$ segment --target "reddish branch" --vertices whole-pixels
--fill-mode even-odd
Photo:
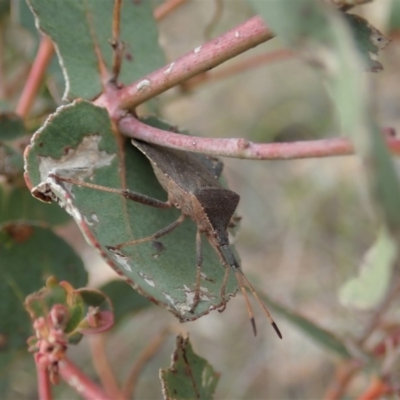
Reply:
[[[86,400],[110,400],[110,398],[96,385],[77,367],[67,358],[59,363],[59,373],[62,378],[78,393]]]
[[[121,90],[118,95],[120,105],[122,109],[133,109],[138,105],[191,78],[196,75],[209,70],[241,53],[266,41],[272,38],[273,34],[265,25],[261,18],[256,16],[222,35],[200,46],[173,62],[146,76],[132,84]]]
[[[166,328],[160,332],[157,336],[152,339],[142,351],[138,357],[128,377],[123,389],[123,399],[128,399],[132,398],[134,393],[139,376],[145,366],[156,354],[159,350],[163,344],[167,336],[170,332],[170,328]]]
[[[348,139],[344,138],[337,138],[305,141],[284,143],[254,143],[242,138],[230,138],[226,139],[204,138],[189,136],[162,130],[145,124],[132,116],[127,116],[119,121],[118,128],[126,136],[161,145],[177,149],[214,155],[239,158],[267,160],[288,159],[335,156],[354,154],[354,147]],[[391,151],[400,155],[400,141],[394,138],[387,137],[387,143]]]
[[[345,393],[349,384],[357,373],[358,373],[362,365],[354,360],[350,360],[338,366],[336,370],[334,378],[328,389],[323,397],[326,400],[340,400]]]
[[[165,0],[162,4],[157,7],[154,12],[154,18],[159,21],[160,20],[164,18],[170,13],[188,0]]]
[[[358,397],[358,400],[377,400],[381,399],[386,395],[391,392],[391,388],[383,379],[376,377],[375,377],[368,388],[362,395]]]
[[[123,47],[122,43],[120,41],[120,16],[121,10],[122,0],[116,0],[114,1],[112,29],[113,38],[111,42],[111,45],[113,49],[113,56],[112,69],[113,73],[112,80],[115,81],[119,74],[121,68]]]
[[[36,362],[37,379],[38,385],[38,389],[39,399],[42,400],[51,400],[52,398],[51,386],[50,381],[49,374],[46,368]]]
[[[107,357],[105,345],[105,341],[108,335],[104,334],[100,334],[92,335],[88,337],[92,358],[92,362],[96,372],[99,377],[103,387],[106,392],[111,398],[115,399],[120,398],[120,391],[117,380],[114,374],[111,366]]]
[[[38,51],[22,93],[15,112],[24,119],[28,116],[31,107],[35,99],[48,65],[54,53],[54,48],[51,40],[46,36],[42,36]]]

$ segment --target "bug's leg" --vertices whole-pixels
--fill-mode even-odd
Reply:
[[[200,294],[201,288],[200,290],[201,280],[201,272],[203,261],[203,251],[201,239],[201,234],[200,230],[197,230],[196,237],[196,273],[195,294],[193,300],[193,302],[190,309],[190,312],[193,312],[200,300]]]
[[[230,271],[230,267],[224,265],[225,269],[225,273],[223,281],[221,287],[220,294],[222,302],[222,306],[218,309],[219,312],[223,312],[225,310],[226,306],[226,299],[225,292],[227,283],[229,276]]]
[[[146,205],[151,206],[157,208],[172,208],[171,204],[167,201],[162,201],[139,193],[131,191],[127,189],[121,189],[111,188],[104,186],[99,185],[86,182],[76,179],[72,178],[62,177],[52,173],[50,173],[49,176],[60,182],[64,182],[73,184],[79,186],[85,187],[106,192],[113,193],[121,195],[127,199]]]
[[[217,309],[219,310],[217,311],[222,312],[225,310],[227,302],[226,299],[225,293],[228,280],[231,267],[230,265],[225,258],[221,251],[221,247],[214,247],[214,248],[221,263],[225,269],[225,272],[223,280],[220,291],[220,295],[222,302],[221,307]]]
[[[182,213],[179,218],[170,224],[158,231],[152,235],[144,238],[133,240],[122,243],[115,246],[107,246],[107,250],[108,249],[112,251],[121,249],[123,247],[135,245],[146,242],[151,241],[157,240],[159,238],[167,234],[176,228],[184,221],[185,217]]]

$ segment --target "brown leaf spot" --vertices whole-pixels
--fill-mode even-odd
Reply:
[[[0,351],[5,349],[7,348],[8,340],[7,336],[4,334],[0,334]]]
[[[17,243],[22,243],[29,239],[32,234],[33,234],[33,230],[32,226],[28,225],[20,224],[16,224],[18,225],[9,225],[5,227],[5,230],[10,237]]]

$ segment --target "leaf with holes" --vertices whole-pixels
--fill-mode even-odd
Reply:
[[[34,136],[26,152],[26,181],[35,196],[46,200],[53,199],[60,203],[75,219],[88,242],[98,250],[103,258],[140,293],[155,303],[167,308],[182,321],[193,320],[223,305],[220,292],[225,270],[211,246],[204,240],[204,256],[201,285],[201,301],[192,313],[191,308],[195,292],[196,270],[196,225],[188,219],[179,227],[159,240],[121,248],[117,251],[110,251],[107,247],[149,236],[174,221],[181,213],[175,209],[158,209],[128,200],[121,195],[69,184],[49,177],[49,173],[86,181],[90,183],[118,189],[126,188],[162,200],[166,199],[166,194],[159,184],[147,159],[127,141],[112,131],[107,111],[84,101],[77,101],[59,109]],[[236,293],[237,287],[233,274],[230,275],[226,291],[227,298]]]

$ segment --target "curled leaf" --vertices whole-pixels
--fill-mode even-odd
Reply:
[[[189,339],[178,336],[176,340],[176,347],[172,355],[172,362],[170,368],[160,370],[160,379],[161,379],[164,398],[168,400],[195,399],[212,399],[220,374],[214,371],[211,365],[203,358],[194,353],[191,345]]]
[[[370,310],[377,306],[383,299],[388,290],[392,274],[393,265],[397,255],[397,250],[396,245],[389,233],[383,229],[380,232],[376,241],[366,253],[358,276],[350,279],[342,286],[339,293],[339,297],[341,304],[347,307],[363,310]]]

